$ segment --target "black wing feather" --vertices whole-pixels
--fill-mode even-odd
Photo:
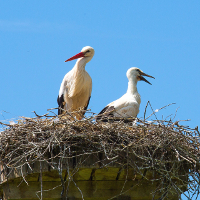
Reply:
[[[59,107],[58,110],[58,115],[62,114],[62,109],[64,109],[64,95],[62,94],[59,98],[59,94],[57,100],[57,102]]]
[[[84,108],[84,110],[87,110],[91,96],[90,96],[88,100],[87,104]]]
[[[86,105],[84,108],[85,111],[82,111],[83,115],[84,115],[88,107],[91,96],[90,96]]]
[[[107,122],[108,122],[108,117],[112,117],[113,118],[114,117],[112,112],[115,110],[114,106],[106,106],[106,107],[102,109],[100,113],[97,115],[96,120],[97,121],[102,120],[100,121]]]

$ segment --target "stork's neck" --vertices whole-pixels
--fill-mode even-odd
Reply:
[[[79,58],[76,63],[74,67],[74,68],[78,73],[84,71],[85,71],[85,67],[87,63],[91,60],[90,57],[81,57],[83,58]]]
[[[139,92],[137,90],[137,80],[135,79],[130,79],[128,83],[128,86],[127,93],[132,94]]]
[[[79,58],[76,63],[75,66],[76,70],[80,71],[85,70],[86,63],[87,63],[85,58]]]

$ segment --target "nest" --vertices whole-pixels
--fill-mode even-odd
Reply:
[[[148,171],[153,171],[156,175],[148,181],[159,181],[160,183],[152,195],[152,200],[157,192],[162,194],[160,199],[165,199],[172,187],[179,195],[183,193],[190,199],[195,195],[199,195],[200,140],[200,135],[198,129],[192,129],[187,126],[182,126],[179,121],[174,122],[170,120],[169,121],[161,120],[148,121],[139,119],[135,119],[128,123],[124,123],[123,120],[111,123],[95,122],[94,116],[80,120],[70,120],[63,116],[37,116],[34,118],[30,118],[22,117],[17,123],[12,125],[1,123],[5,130],[0,133],[0,163],[2,167],[1,174],[8,178],[12,170],[17,168],[19,169],[26,165],[30,166],[33,163],[38,161],[47,163],[51,168],[59,170],[63,168],[55,165],[55,159],[62,165],[62,159],[72,159],[72,167],[80,168],[88,157],[95,156],[96,160],[89,165],[96,167],[98,163],[99,168],[113,166],[117,166],[123,169],[132,168],[145,179],[149,179],[145,176]],[[76,157],[79,161],[75,160]],[[63,181],[61,176],[61,182]]]

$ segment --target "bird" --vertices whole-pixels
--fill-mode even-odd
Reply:
[[[126,93],[120,98],[110,103],[104,108],[101,111],[96,117],[96,121],[101,121],[105,122],[109,121],[109,118],[115,121],[117,121],[120,119],[134,118],[138,116],[141,99],[139,92],[138,94],[137,86],[137,82],[140,81],[144,81],[150,84],[152,84],[150,82],[146,80],[143,76],[145,76],[156,79],[154,77],[144,73],[143,71],[136,67],[131,67],[133,68],[128,69],[126,75],[128,79],[128,88]]]
[[[89,46],[86,46],[82,48],[81,52],[66,60],[65,62],[72,61],[70,60],[78,59],[76,63],[72,69],[65,75],[62,82],[60,86],[59,94],[57,99],[58,107],[59,105],[58,111],[58,115],[65,113],[66,111],[73,112],[74,112],[74,116],[80,121],[83,117],[86,111],[89,104],[90,99],[92,90],[92,80],[90,76],[85,69],[86,64],[93,58],[95,52],[93,48]],[[78,111],[81,110],[84,112],[75,112],[73,111]]]

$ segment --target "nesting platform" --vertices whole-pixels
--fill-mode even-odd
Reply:
[[[135,199],[140,200],[159,199],[165,199],[178,200],[183,192],[192,190],[198,192],[200,153],[200,143],[198,130],[182,126],[177,122],[156,121],[150,122],[138,119],[136,123],[125,123],[121,121],[110,123],[95,123],[92,118],[79,121],[70,121],[62,117],[38,118],[24,118],[19,120],[17,124],[11,125],[7,124],[3,124],[4,130],[0,135],[1,176],[0,193],[3,199],[71,199],[69,200],[82,199],[88,200],[95,199],[104,200],[108,199],[123,200],[123,199],[130,200]],[[192,176],[194,179],[188,178]]]

